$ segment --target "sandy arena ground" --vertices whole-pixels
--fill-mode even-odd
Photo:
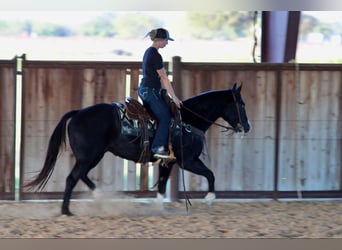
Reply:
[[[71,201],[71,211],[77,215],[70,217],[60,215],[60,201],[46,202],[0,202],[0,238],[133,238],[137,239],[150,238],[342,238],[342,201],[253,201],[245,202],[223,201],[216,201],[210,206],[199,200],[191,200],[192,204],[187,212],[185,202],[172,202],[164,203],[164,208],[159,207],[152,200],[143,202],[107,199],[108,200],[82,201]]]

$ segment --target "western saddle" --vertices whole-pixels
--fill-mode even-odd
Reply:
[[[127,97],[124,104],[126,111],[126,115],[128,119],[138,120],[140,125],[141,133],[141,146],[142,150],[139,159],[139,163],[145,163],[149,161],[151,156],[151,153],[149,140],[148,123],[152,120],[158,122],[157,118],[144,106],[140,102],[135,99],[131,97]],[[166,90],[162,90],[162,95],[172,115],[173,119],[173,124],[177,125],[181,125],[181,117],[180,112],[174,102],[166,92]],[[170,152],[170,160],[174,160],[174,153],[172,148],[171,137],[171,126],[170,128],[169,137],[169,141],[168,145]]]

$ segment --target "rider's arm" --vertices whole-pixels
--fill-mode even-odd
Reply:
[[[175,103],[178,108],[180,108],[181,102],[176,95],[172,86],[169,80],[165,70],[164,68],[157,70],[158,74],[160,77],[162,84],[163,88],[165,88]]]

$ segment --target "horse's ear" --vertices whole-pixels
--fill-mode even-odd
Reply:
[[[239,87],[237,89],[238,92],[240,92],[242,88],[243,84],[241,83]]]
[[[236,84],[235,82],[232,88],[233,91],[236,91],[237,82]]]

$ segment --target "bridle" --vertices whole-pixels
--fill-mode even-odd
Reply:
[[[201,115],[197,113],[183,105],[182,104],[182,108],[183,108],[192,114],[205,121],[215,125],[222,128],[226,129],[226,131],[232,130],[233,132],[237,132],[237,129],[234,128],[230,126],[222,125],[222,124],[215,122],[217,121],[212,121]],[[234,92],[232,90],[232,94],[234,102],[238,115],[238,122],[242,127],[242,121],[240,112],[240,108],[239,106]],[[225,132],[224,130],[223,132]]]
[[[234,104],[235,104],[238,116],[238,125],[239,123],[241,127],[242,125],[242,120],[240,110],[240,108],[236,99],[235,93],[232,91],[232,95],[234,100]]]

